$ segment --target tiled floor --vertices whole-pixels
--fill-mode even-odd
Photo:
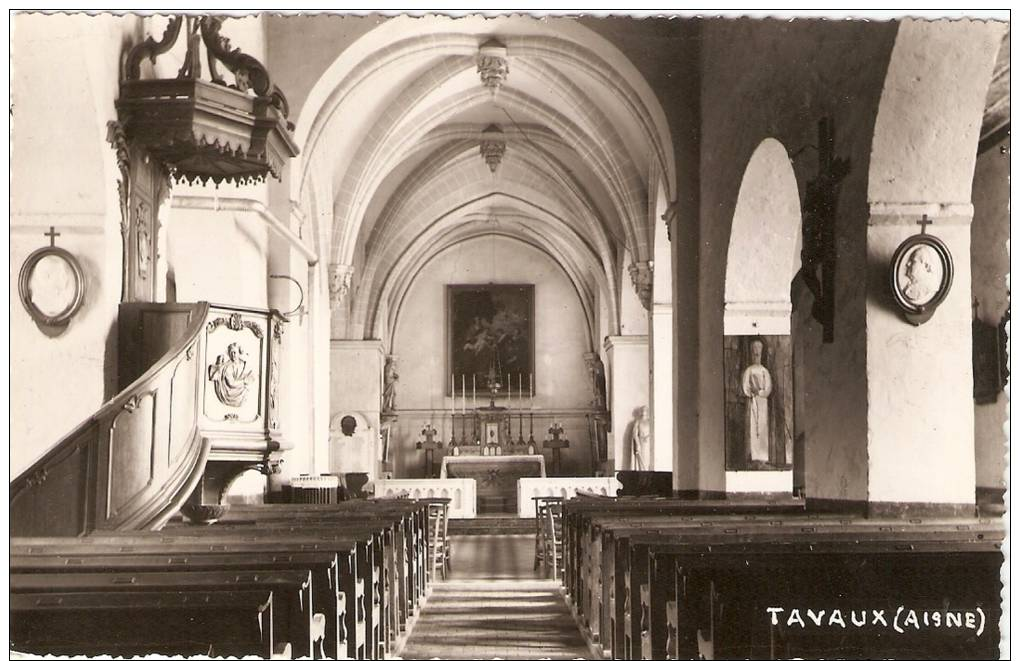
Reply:
[[[436,583],[400,657],[406,659],[588,659],[589,652],[564,602],[557,583],[533,571],[534,537],[522,535],[474,535],[451,537],[453,571],[448,580]]]

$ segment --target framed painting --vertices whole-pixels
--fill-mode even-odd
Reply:
[[[787,470],[792,467],[794,418],[793,401],[793,369],[791,337],[783,335],[742,335],[724,337],[726,469],[730,471],[759,470]]]
[[[499,383],[498,394],[504,396],[526,394],[532,391],[535,360],[534,321],[534,285],[503,285],[488,284],[484,285],[447,285],[448,394],[460,395],[475,392],[481,397],[487,396],[490,372]]]

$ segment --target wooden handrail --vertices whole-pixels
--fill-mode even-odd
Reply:
[[[194,303],[188,328],[178,342],[138,378],[77,427],[10,483],[11,530],[13,535],[82,535],[96,529],[134,530],[159,528],[180,507],[201,478],[209,452],[209,443],[201,434],[198,427],[199,395],[203,371],[198,362],[198,346],[209,310],[208,302]]]

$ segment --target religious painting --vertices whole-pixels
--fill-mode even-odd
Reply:
[[[890,267],[890,284],[894,300],[910,323],[918,325],[928,320],[949,292],[953,277],[953,262],[948,247],[937,237],[923,233],[908,238],[895,251]]]
[[[732,471],[757,470],[790,470],[793,462],[793,369],[791,340],[789,336],[746,335],[724,337],[724,344],[726,469]]]
[[[457,395],[477,393],[479,398],[488,396],[490,381],[499,396],[527,394],[534,389],[534,285],[493,285],[447,285],[447,336],[449,341],[448,358],[449,369],[448,384],[452,393]]]

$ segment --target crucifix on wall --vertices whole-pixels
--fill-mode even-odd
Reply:
[[[828,343],[834,342],[835,296],[835,271],[837,259],[836,226],[836,215],[840,186],[850,170],[849,159],[835,157],[835,130],[832,118],[823,118],[818,124],[818,168],[816,177],[807,183],[802,212],[803,247],[801,253],[801,267],[799,274],[813,296],[812,315],[823,327],[823,342]]]

